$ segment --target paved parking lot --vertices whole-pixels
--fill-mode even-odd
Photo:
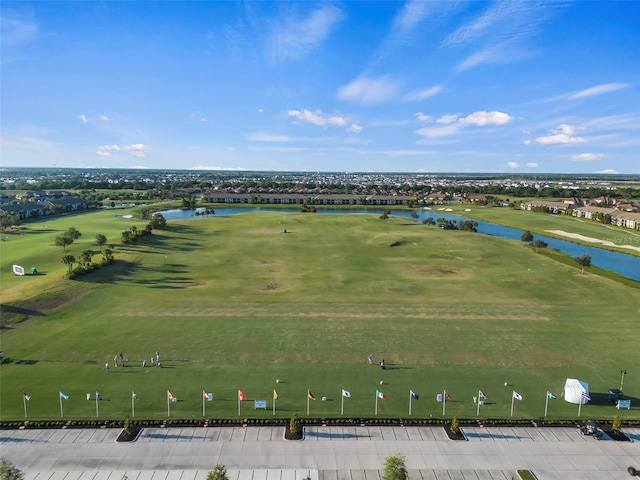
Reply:
[[[130,480],[203,480],[216,463],[225,464],[231,480],[301,480],[308,477],[312,480],[380,480],[385,457],[398,453],[405,455],[410,478],[417,480],[509,480],[516,477],[516,469],[531,469],[540,480],[568,480],[577,479],[609,480],[630,478],[627,469],[630,465],[640,469],[640,429],[624,429],[633,442],[615,442],[607,438],[599,440],[581,434],[577,428],[464,428],[468,442],[452,442],[441,427],[306,427],[304,441],[294,442],[283,440],[283,427],[224,427],[220,428],[146,428],[135,443],[115,443],[119,429],[14,430],[0,431],[0,455],[10,460],[25,473],[27,480],[121,480],[125,475]]]

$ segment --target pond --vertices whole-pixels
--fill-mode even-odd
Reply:
[[[614,252],[595,247],[587,246],[572,242],[536,234],[533,236],[547,243],[549,248],[554,248],[574,258],[584,254],[590,255],[592,264],[601,268],[613,271],[636,281],[640,281],[640,257],[622,253]],[[478,233],[514,240],[520,241],[523,230],[482,221],[475,220],[437,210],[416,210],[419,222],[431,216],[434,220],[441,217],[447,220],[468,220],[478,222]],[[241,207],[217,208],[214,216],[226,216],[259,211],[290,213],[300,213],[299,208]],[[367,209],[352,208],[348,209],[318,209],[316,214],[369,214],[379,216],[383,214],[386,209]],[[199,217],[195,212],[204,215],[204,209],[190,210],[175,209],[159,212],[168,220],[194,219]],[[410,211],[398,210],[392,210],[391,215],[412,219]]]

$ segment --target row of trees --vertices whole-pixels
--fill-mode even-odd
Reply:
[[[521,240],[535,248],[537,254],[540,249],[545,248],[549,245],[547,243],[539,239],[535,239],[533,234],[529,231],[524,231],[521,237]],[[581,273],[584,274],[585,268],[591,267],[591,256],[587,254],[584,254],[574,258],[576,262],[581,268]]]

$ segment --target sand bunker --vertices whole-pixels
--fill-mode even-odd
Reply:
[[[579,234],[571,233],[560,230],[544,230],[547,232],[557,235],[580,240],[585,242],[594,243],[598,243],[604,246],[617,247],[617,248],[630,249],[635,251],[640,252],[640,247],[638,247],[627,245],[622,245],[616,244],[612,242],[584,236]]]

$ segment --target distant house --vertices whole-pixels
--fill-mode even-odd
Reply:
[[[244,193],[235,193],[219,192],[215,191],[210,193],[206,198],[207,201],[211,203],[238,204],[247,204],[254,203],[252,195]]]
[[[261,203],[270,204],[305,204],[308,198],[306,195],[293,193],[289,194],[269,193],[264,194],[260,194],[259,197],[262,200]]]
[[[592,206],[588,205],[574,209],[572,215],[579,218],[583,218],[590,219],[594,218],[596,214],[608,215],[612,215],[616,210],[612,208],[608,208]]]
[[[438,192],[433,192],[426,195],[425,200],[429,202],[441,202],[445,200],[446,200],[447,196],[446,194]]]
[[[28,218],[32,218],[45,215],[50,212],[44,202],[25,202],[25,203],[6,205],[0,205],[0,215],[5,214],[12,214],[16,215],[23,220]]]
[[[64,210],[68,212],[82,210],[89,208],[86,200],[80,197],[70,196],[65,197],[52,199],[45,203],[52,204],[54,211],[56,207]]]
[[[388,206],[399,205],[404,205],[416,199],[412,196],[402,195],[371,195],[366,198],[368,205],[384,205]]]
[[[321,194],[313,197],[314,204],[319,205],[357,205],[362,202],[362,197],[358,195],[327,194]]]
[[[519,205],[522,210],[532,211],[538,207],[542,207],[546,208],[547,212],[553,214],[558,214],[563,213],[572,206],[563,202],[546,201],[542,201],[534,200],[535,201],[524,202]]]
[[[491,197],[485,194],[479,193],[467,193],[465,196],[468,201],[473,202],[484,202],[490,199]]]

